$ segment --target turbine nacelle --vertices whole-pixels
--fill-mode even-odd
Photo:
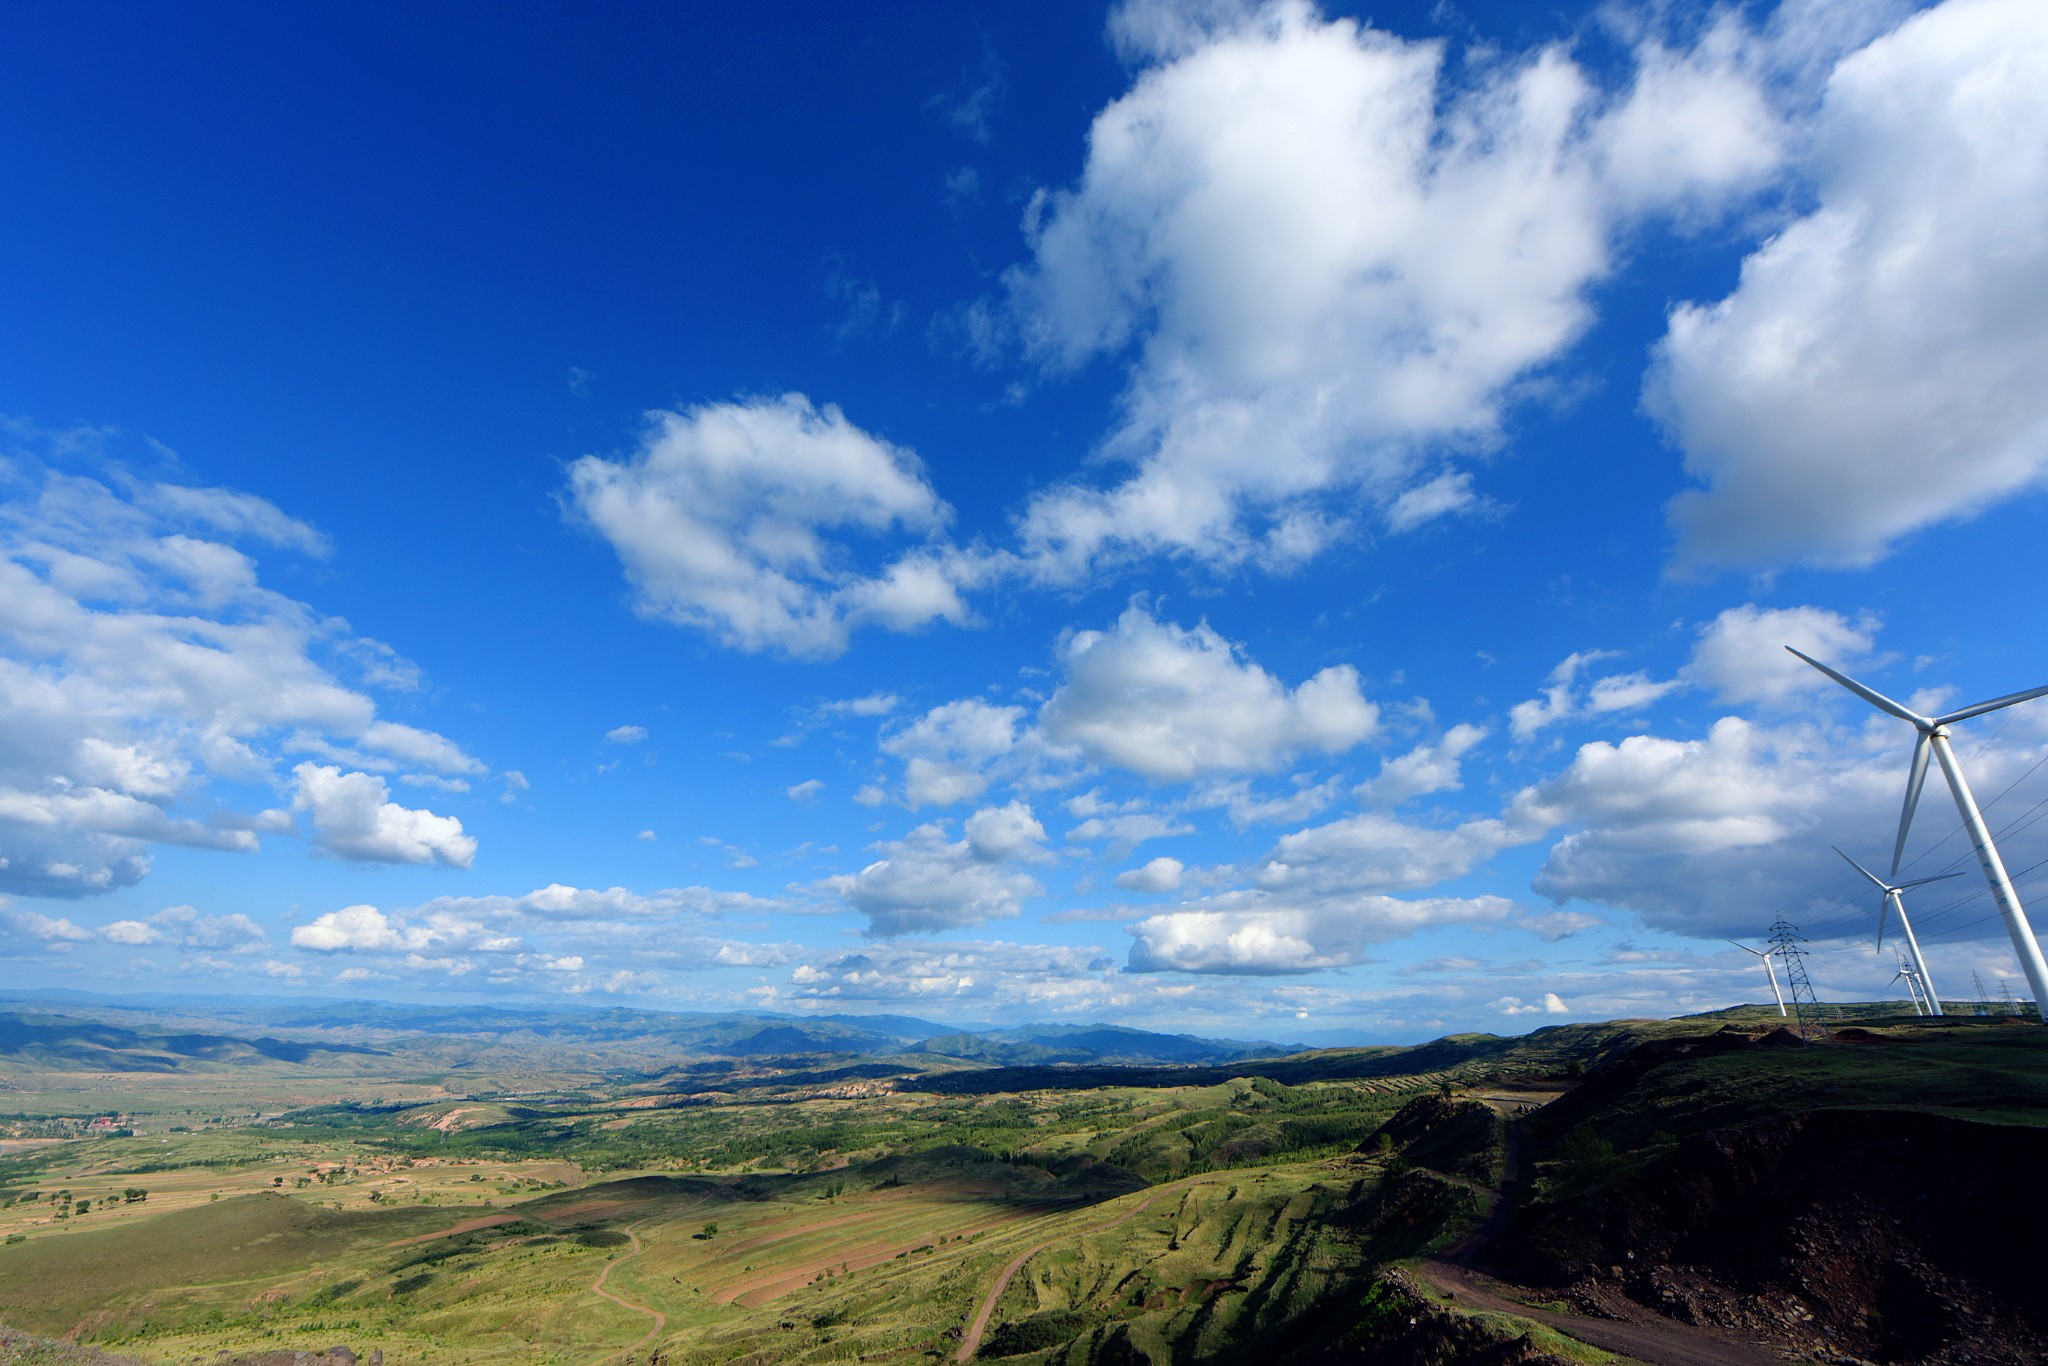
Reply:
[[[1903,906],[1898,897],[1903,891],[1938,881],[1960,876],[1960,872],[1948,872],[1899,883],[1891,883],[1879,877],[1838,847],[1832,846],[1833,850],[1882,892],[1882,897],[1877,947],[1881,952],[1888,915],[1894,904],[1900,904],[1900,915],[1903,922]]]

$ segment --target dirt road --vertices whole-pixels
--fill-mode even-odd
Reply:
[[[606,1263],[590,1287],[594,1293],[628,1310],[650,1316],[654,1322],[644,1336],[623,1350],[629,1356],[638,1352],[666,1329],[666,1317],[662,1312],[627,1300],[605,1288],[607,1280],[612,1271],[644,1250],[634,1228],[623,1229],[630,1242],[631,1251]],[[607,1351],[598,1359],[598,1363],[614,1363],[619,1355],[616,1349]]]
[[[1075,1234],[1044,1240],[1021,1253],[1000,1273],[964,1333],[955,1361],[961,1363],[970,1361],[978,1350],[989,1321],[999,1300],[1016,1273],[1040,1252],[1067,1237],[1079,1237],[1115,1228],[1133,1218],[1176,1182],[1156,1188],[1135,1205],[1113,1219]]]
[[[1539,1322],[1594,1346],[1658,1366],[1782,1366],[1784,1359],[1761,1346],[1650,1314],[1642,1321],[1610,1320],[1535,1308],[1510,1297],[1514,1289],[1463,1266],[1432,1258],[1415,1266],[1416,1273],[1463,1308],[1500,1312]]]

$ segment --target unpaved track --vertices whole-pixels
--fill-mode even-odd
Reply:
[[[1000,1273],[965,1332],[955,1356],[955,1362],[966,1363],[974,1357],[997,1303],[1016,1273],[1041,1251],[1055,1243],[1109,1230],[1119,1226],[1137,1215],[1176,1182],[1155,1188],[1134,1206],[1111,1220],[1073,1234],[1046,1239],[1021,1253]]]
[[[1515,1289],[1482,1276],[1468,1268],[1432,1258],[1415,1266],[1419,1275],[1462,1307],[1503,1313],[1542,1323],[1590,1345],[1658,1366],[1783,1366],[1785,1358],[1760,1346],[1742,1340],[1656,1316],[1644,1321],[1602,1319],[1541,1309],[1518,1302],[1503,1292]]]
[[[623,1350],[627,1356],[635,1354],[665,1330],[666,1324],[665,1314],[650,1307],[629,1301],[604,1288],[612,1271],[644,1250],[635,1230],[629,1227],[624,1230],[630,1240],[631,1250],[626,1254],[607,1262],[590,1287],[594,1293],[630,1311],[651,1316],[653,1324],[643,1337]],[[600,1363],[611,1363],[617,1360],[618,1351],[608,1350],[596,1360]]]

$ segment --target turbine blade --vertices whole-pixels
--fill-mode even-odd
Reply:
[[[1919,726],[1928,724],[1928,720],[1900,704],[1788,645],[1784,648],[1871,704],[1888,713]]]
[[[1890,875],[1896,876],[1901,862],[1908,835],[1926,777],[1931,747],[1930,736],[1924,731],[1917,736],[1900,821]]]
[[[1728,942],[1733,946],[1755,956],[1763,957],[1766,956],[1764,952],[1749,947],[1736,941],[1729,940]]]
[[[1895,886],[1894,890],[1902,891],[1942,880],[1963,876],[1961,871],[1938,874],[1902,883]]]
[[[1877,951],[1881,953],[1884,935],[1887,923],[1888,915],[1892,898],[1888,888],[1886,893],[1881,902],[1880,921],[1877,940]]]
[[[1975,717],[2025,701],[2048,695],[2048,685],[2039,687],[1979,703],[1948,714],[1938,719],[1934,724],[1943,725]]]
[[[1885,882],[1838,847],[1831,846],[1839,855],[1874,885],[1883,890],[1889,890]]]

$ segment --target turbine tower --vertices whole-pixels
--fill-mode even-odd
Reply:
[[[1757,950],[1732,940],[1728,940],[1732,945],[1761,959],[1766,971],[1781,1017],[1786,1017],[1789,1013],[1772,964],[1773,953],[1769,951]]]
[[[1911,765],[1891,871],[1896,876],[1910,826],[1923,787],[1930,752],[1941,767],[2038,1006],[2048,1023],[2048,964],[1950,744],[1948,726],[2048,694],[2047,685],[1971,705],[1935,718],[1923,716],[1788,645],[1789,651],[1880,710],[1913,724],[1918,734]]]
[[[1951,872],[1894,884],[1880,878],[1836,846],[1835,851],[1846,861],[1881,891],[1882,899],[1877,947],[1881,951],[1888,912],[1895,910],[1909,951],[1920,992],[1926,996],[1929,1014],[1938,1016],[1943,1013],[1938,999],[1933,990],[1923,955],[1906,914],[1901,894],[1904,890],[1961,875]]]

